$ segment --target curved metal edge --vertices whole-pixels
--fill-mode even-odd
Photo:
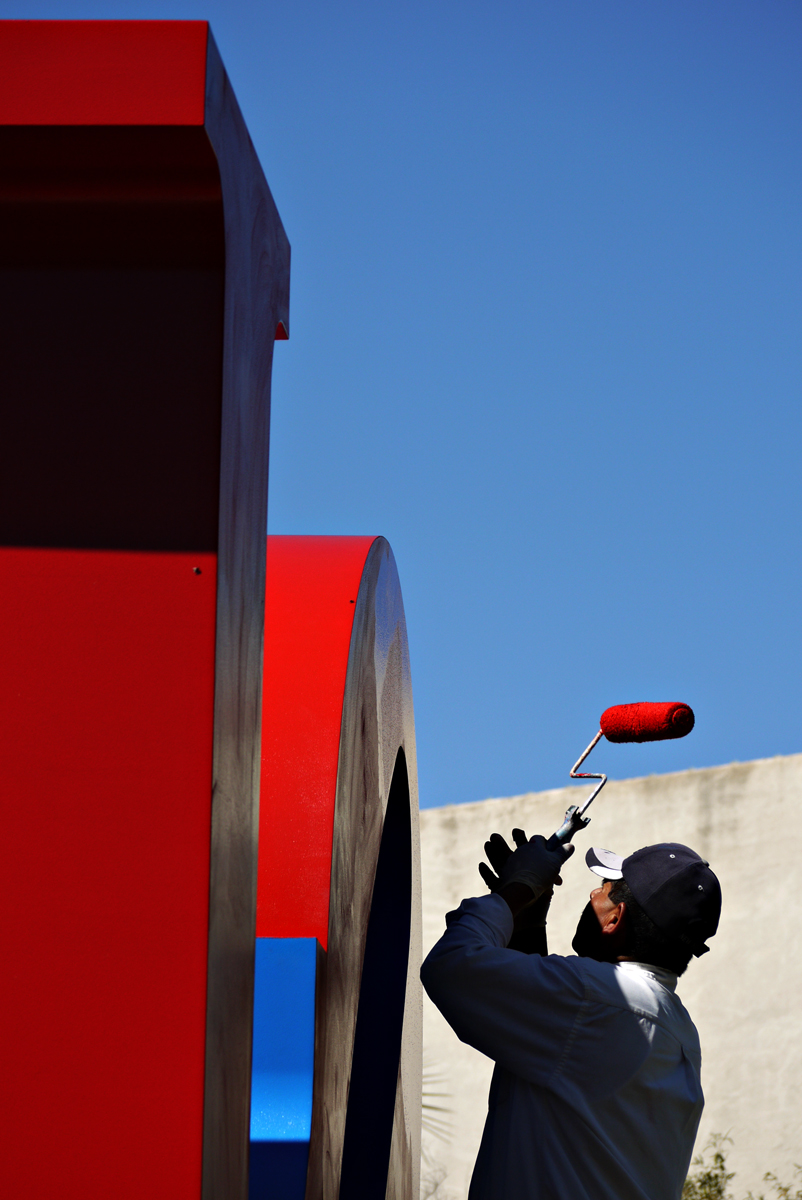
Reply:
[[[390,546],[384,538],[376,538],[368,552],[360,583],[349,652],[341,728],[333,841],[328,951],[315,1062],[315,1090],[306,1200],[337,1200],[352,1052],[359,996],[355,981],[360,979],[377,860],[392,776],[399,747],[404,747],[409,777],[412,869],[411,926],[403,1035],[387,1190],[387,1200],[414,1200],[419,1189],[422,1002],[418,974],[421,951],[420,851],[414,721],[407,635],[398,574]]]

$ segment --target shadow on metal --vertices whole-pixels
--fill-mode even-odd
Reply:
[[[412,874],[409,783],[404,749],[398,749],[381,841],[368,926],[357,1017],[342,1162],[339,1200],[385,1200],[401,1049],[410,939]]]

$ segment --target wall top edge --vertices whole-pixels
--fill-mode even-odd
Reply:
[[[622,785],[635,785],[648,783],[653,786],[656,780],[675,781],[687,778],[709,777],[739,770],[750,770],[766,765],[784,762],[790,765],[796,763],[802,765],[802,752],[791,755],[776,755],[761,759],[741,761],[736,760],[729,763],[700,768],[687,768],[681,771],[609,779],[607,787],[612,788]],[[448,815],[480,809],[483,805],[531,801],[536,799],[560,796],[579,790],[575,784],[566,785],[537,792],[530,792],[504,796],[494,796],[475,801],[439,806],[429,806],[420,810],[422,819],[428,814]]]

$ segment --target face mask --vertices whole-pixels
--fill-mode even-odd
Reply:
[[[580,917],[572,943],[572,948],[577,955],[594,959],[600,962],[616,962],[616,957],[608,950],[609,940],[603,936],[597,916],[589,901]]]

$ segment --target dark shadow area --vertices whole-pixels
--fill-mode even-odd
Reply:
[[[402,1035],[410,940],[412,871],[409,784],[404,750],[398,749],[380,846],[367,934],[356,1027],[344,1141],[339,1200],[385,1200]]]
[[[251,1142],[249,1170],[249,1200],[260,1200],[265,1197],[271,1197],[275,1200],[304,1200],[306,1189],[306,1181],[309,1146],[308,1141],[292,1142]]]
[[[0,129],[0,215],[5,233],[0,251],[0,358],[3,364],[2,435],[0,442],[0,544],[42,547],[213,552],[217,548],[223,344],[224,258],[222,202],[217,162],[203,128],[10,128]]]

